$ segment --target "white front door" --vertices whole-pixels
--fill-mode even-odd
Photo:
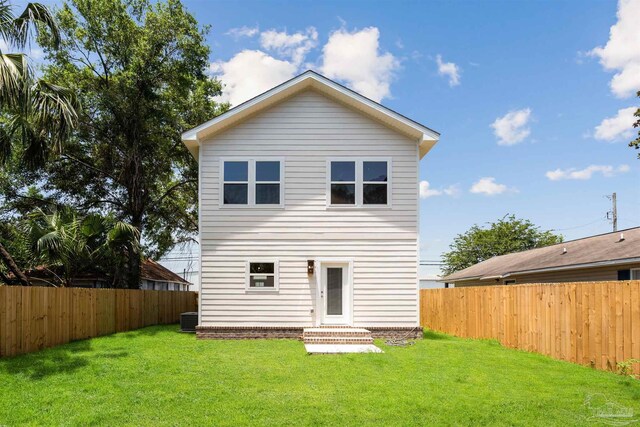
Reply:
[[[322,306],[322,316],[321,323],[327,325],[349,325],[351,322],[350,316],[351,300],[349,269],[349,263],[322,263],[320,295]]]

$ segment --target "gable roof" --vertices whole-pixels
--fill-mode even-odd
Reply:
[[[450,282],[469,280],[478,280],[497,279],[526,274],[563,270],[640,262],[640,226],[616,232],[608,233],[565,242],[558,244],[494,257],[442,278],[441,281]]]
[[[313,71],[309,70],[269,90],[182,134],[182,141],[197,160],[200,142],[201,141],[212,136],[250,116],[304,90],[311,88],[315,89],[335,100],[353,108],[418,141],[421,159],[435,144],[439,138],[439,133],[392,110]]]

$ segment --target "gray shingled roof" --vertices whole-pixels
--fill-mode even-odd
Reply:
[[[620,262],[627,260],[631,262],[640,261],[640,227],[615,232],[593,236],[535,249],[494,257],[454,273],[441,279],[441,281],[452,282],[468,279],[479,279],[500,278],[512,274],[543,270],[563,269],[572,266],[579,267],[595,263]],[[623,234],[624,239],[620,240]]]

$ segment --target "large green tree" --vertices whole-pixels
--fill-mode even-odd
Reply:
[[[475,225],[465,232],[456,236],[450,247],[450,251],[442,255],[444,263],[442,270],[444,274],[448,275],[495,256],[541,247],[562,242],[563,237],[550,231],[542,231],[529,220],[518,219],[513,215],[508,215],[497,221],[490,224],[485,228]]]
[[[39,38],[50,63],[44,75],[53,82],[76,90],[83,106],[78,128],[59,160],[48,168],[41,181],[45,183],[44,192],[83,210],[111,211],[140,231],[145,253],[159,257],[178,243],[191,240],[197,231],[197,165],[181,142],[180,133],[224,111],[228,107],[214,102],[213,97],[220,94],[221,84],[207,75],[210,51],[205,41],[208,29],[199,26],[195,19],[178,0],[155,2],[143,0],[68,0],[55,15],[60,25],[61,42],[58,50],[52,33],[46,33]],[[140,266],[132,263],[127,273],[130,287],[138,287]]]
[[[638,108],[634,115],[637,118],[634,124],[633,123],[634,128],[639,128],[638,131],[638,137],[634,140],[629,143],[629,146],[634,148],[639,151],[640,147],[640,108]],[[640,91],[638,91],[637,94],[638,98],[640,98]],[[640,153],[638,153],[638,159],[640,159]]]

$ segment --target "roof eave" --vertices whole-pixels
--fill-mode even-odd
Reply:
[[[439,282],[447,283],[463,281],[477,280],[481,279],[481,276],[472,276],[474,277],[456,278],[445,277],[437,280]]]
[[[197,162],[199,158],[199,144],[198,140],[194,138],[190,139],[184,139],[183,137],[182,142],[183,142],[190,153],[195,159]]]

